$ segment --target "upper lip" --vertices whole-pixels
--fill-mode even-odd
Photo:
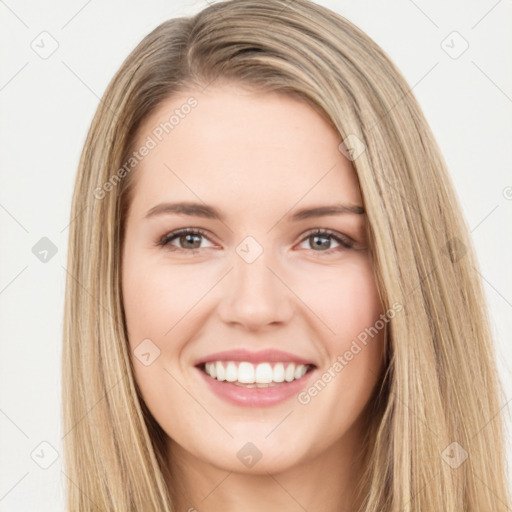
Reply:
[[[246,349],[239,349],[217,352],[204,357],[196,361],[195,366],[209,362],[216,361],[245,361],[253,363],[274,362],[293,362],[298,364],[302,364],[316,366],[312,362],[308,360],[291,353],[274,349],[268,349],[255,352],[251,352]]]

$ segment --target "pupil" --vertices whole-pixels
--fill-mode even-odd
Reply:
[[[196,239],[199,238],[198,235],[190,234],[185,234],[183,238],[185,239],[186,243],[191,242],[189,243],[193,244],[193,238],[195,237]],[[194,248],[198,248],[196,247],[191,247]]]
[[[322,247],[328,249],[330,244],[330,240],[328,237],[321,235],[313,235],[313,238],[319,238],[324,240],[324,243],[316,244],[318,243],[313,244],[317,247],[322,248]]]

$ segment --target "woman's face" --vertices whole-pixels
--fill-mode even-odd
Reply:
[[[170,451],[229,471],[246,472],[280,471],[322,456],[357,450],[362,432],[361,414],[377,382],[382,360],[383,329],[371,336],[364,332],[378,321],[382,312],[365,235],[366,216],[351,207],[363,205],[354,170],[339,148],[341,138],[309,105],[285,95],[254,93],[234,86],[223,85],[171,97],[140,128],[136,145],[142,158],[136,168],[134,195],[127,220],[123,256],[123,298],[135,376],[146,405],[169,438]],[[312,209],[343,206],[349,210],[327,214]],[[290,363],[308,363],[306,374]],[[205,374],[203,362],[213,362],[207,366],[215,377]],[[257,378],[261,386],[246,384]],[[192,233],[176,234],[187,227]]]

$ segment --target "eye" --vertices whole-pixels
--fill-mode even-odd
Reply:
[[[201,238],[208,239],[202,230],[190,228],[186,228],[184,229],[172,232],[165,235],[157,242],[157,245],[165,247],[173,251],[178,250],[195,253],[197,250],[201,249]],[[180,246],[173,245],[170,243],[177,239]]]
[[[353,248],[355,243],[349,238],[329,230],[316,229],[310,232],[303,238],[301,243],[309,242],[314,252],[329,254]],[[205,232],[199,229],[189,228],[184,229],[168,233],[161,238],[157,243],[158,246],[165,247],[172,251],[180,251],[195,254],[201,247],[201,239],[209,240]],[[340,245],[337,247],[330,247],[332,242],[329,239],[335,240]],[[171,243],[177,241],[178,245]]]
[[[302,242],[311,242],[311,246],[315,252],[319,252],[329,254],[352,248],[354,244],[352,240],[344,236],[329,230],[316,229],[311,232],[309,232]],[[334,239],[339,245],[339,247],[330,248],[331,243],[328,239]],[[326,249],[328,250],[321,250]]]

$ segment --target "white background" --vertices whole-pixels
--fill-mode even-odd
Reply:
[[[167,18],[195,14],[207,1],[114,1],[84,0],[35,2],[7,0],[0,2],[0,47],[1,169],[0,212],[1,260],[0,269],[0,511],[64,511],[60,409],[60,359],[67,238],[72,190],[79,157],[90,122],[109,80],[127,55],[145,35]],[[476,246],[496,337],[500,370],[507,396],[503,403],[503,412],[510,414],[512,399],[512,278],[510,268],[512,260],[512,172],[512,58],[511,0],[449,1],[321,1],[317,2],[339,12],[369,34],[383,48],[402,71],[422,107],[444,154]],[[469,47],[457,60],[450,57],[440,44],[455,30],[468,42]],[[31,248],[45,235],[57,246],[57,254],[45,264],[35,257]],[[44,60],[30,47],[40,42],[44,30],[58,42],[58,50]],[[46,470],[34,461],[51,461],[52,449],[41,441],[52,445],[60,457]],[[457,50],[461,41],[446,41]]]

